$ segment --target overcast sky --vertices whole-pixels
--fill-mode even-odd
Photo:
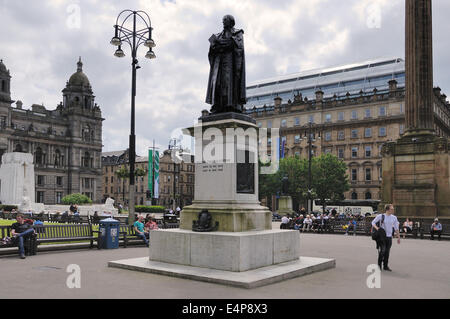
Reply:
[[[247,67],[247,83],[260,79],[317,68],[362,61],[380,57],[404,57],[404,0],[169,0],[32,0],[0,0],[0,55],[12,76],[11,91],[13,100],[22,100],[25,109],[36,103],[53,110],[62,99],[62,90],[70,76],[75,72],[78,56],[82,57],[84,71],[89,78],[104,118],[103,137],[104,151],[127,149],[130,123],[131,60],[129,47],[123,47],[127,57],[120,59],[113,56],[115,48],[109,44],[118,13],[124,9],[144,10],[150,15],[154,30],[153,37],[157,45],[154,49],[157,59],[145,60],[146,47],[141,47],[139,53],[140,68],[137,79],[136,119],[137,153],[145,156],[154,138],[158,147],[166,149],[171,136],[176,129],[191,126],[200,115],[201,110],[211,108],[204,103],[208,78],[209,66],[207,57],[209,35],[222,31],[221,19],[226,14],[232,14],[236,21],[236,28],[244,29]],[[448,38],[450,27],[450,0],[433,0],[434,61],[434,82],[450,97],[450,42]]]

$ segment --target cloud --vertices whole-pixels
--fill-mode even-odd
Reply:
[[[285,0],[281,1],[269,0],[178,0],[174,1],[154,0],[134,0],[126,2],[126,7],[145,10],[151,17],[157,60],[144,59],[146,48],[141,46],[138,56],[141,67],[137,79],[136,116],[137,152],[144,156],[154,140],[161,149],[166,149],[172,133],[178,128],[191,126],[203,110],[210,107],[204,103],[209,70],[207,55],[209,35],[221,31],[221,19],[226,14],[234,15],[237,27],[245,30],[247,82],[304,70],[361,61],[383,56],[404,57],[404,0]],[[118,13],[124,9],[124,1],[76,0],[0,0],[0,36],[7,40],[0,50],[0,56],[11,71],[13,77],[11,87],[13,100],[23,100],[25,109],[35,103],[43,103],[51,110],[63,99],[61,91],[72,73],[76,72],[76,62],[81,55],[85,72],[89,78],[104,118],[103,127],[104,152],[127,148],[130,123],[131,65],[129,47],[123,47],[127,57],[120,59],[113,57],[114,49],[109,43]],[[446,1],[435,1],[433,11],[435,84],[450,96],[450,69],[447,54],[450,48],[444,32],[450,28],[450,22],[447,18],[450,3]]]

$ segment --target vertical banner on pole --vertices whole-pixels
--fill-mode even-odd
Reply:
[[[155,151],[154,166],[154,198],[159,199],[159,174],[160,164],[159,151]]]
[[[148,190],[150,191],[151,197],[151,198],[155,198],[153,196],[154,192],[153,185],[153,162],[154,164],[153,157],[153,150],[149,150],[148,163]]]
[[[277,139],[277,148],[276,161],[279,161],[281,158],[281,144],[280,146],[281,139],[279,136]]]

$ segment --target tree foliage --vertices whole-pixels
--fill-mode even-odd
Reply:
[[[281,195],[281,182],[284,176],[288,176],[289,180],[288,195],[292,197],[297,203],[304,202],[308,197],[308,168],[309,164],[307,159],[301,159],[296,157],[280,159],[279,170],[274,174],[271,175],[259,174],[259,194],[260,198],[266,197],[270,198],[273,194],[277,194]],[[331,154],[325,154],[318,157],[313,157],[311,165],[311,186],[314,199],[342,199],[344,192],[349,190],[348,176],[346,174],[347,169],[346,164]]]
[[[319,157],[314,158],[312,165],[312,187],[317,195],[317,199],[319,199],[323,202],[326,200],[340,200],[344,199],[344,192],[348,191],[350,187],[347,174],[347,168],[346,164],[335,156],[330,154],[326,154]]]
[[[130,172],[129,168],[125,166],[121,166],[118,170],[115,171],[115,174],[118,178],[123,179],[129,179]],[[135,171],[135,176],[145,176],[146,174],[146,173],[145,169],[141,168],[136,168]]]

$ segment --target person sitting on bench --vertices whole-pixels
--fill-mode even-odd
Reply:
[[[138,219],[134,224],[134,227],[136,234],[139,238],[143,239],[147,247],[149,247],[149,242],[147,238],[149,237],[149,233],[144,231],[146,230],[145,229],[143,221],[144,221],[144,217],[140,215],[139,214]]]
[[[430,234],[431,236],[431,240],[434,240],[434,235],[436,234],[438,235],[438,239],[439,241],[441,240],[442,226],[439,222],[440,221],[436,218],[431,226]]]
[[[34,232],[34,230],[30,224],[25,222],[25,220],[23,214],[18,213],[16,217],[17,222],[13,224],[12,225],[11,235],[17,240],[17,242],[19,249],[19,254],[21,259],[25,259],[24,239],[29,239]]]

